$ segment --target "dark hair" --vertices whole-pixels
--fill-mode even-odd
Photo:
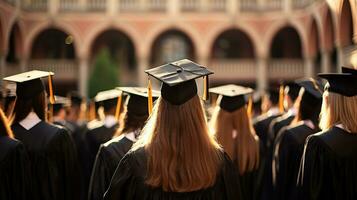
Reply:
[[[46,95],[44,91],[28,100],[24,100],[16,98],[15,103],[14,110],[12,114],[11,119],[12,123],[16,123],[22,120],[27,117],[28,114],[33,110],[38,116],[41,120],[46,121]]]
[[[7,136],[13,138],[13,134],[10,128],[10,126],[9,122],[4,113],[2,109],[0,107],[0,136]]]
[[[322,100],[322,98],[318,99],[311,94],[305,91],[304,91],[303,95],[302,95],[300,103],[298,112],[298,116],[297,116],[299,120],[310,120],[317,126],[318,124],[319,116],[321,108]]]
[[[124,133],[129,133],[129,132],[137,130],[143,128],[147,119],[148,119],[148,114],[140,115],[138,115],[131,111],[127,109],[127,106],[122,114],[120,119],[119,128],[114,137],[116,137]]]

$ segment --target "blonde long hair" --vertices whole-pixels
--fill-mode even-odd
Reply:
[[[7,136],[11,138],[15,138],[14,137],[13,133],[10,127],[10,123],[6,116],[5,115],[2,109],[0,108],[0,136]]]
[[[210,124],[211,127],[214,131],[218,141],[230,157],[236,164],[239,170],[240,174],[251,171],[257,168],[259,164],[259,139],[255,132],[250,119],[247,112],[247,105],[233,112],[228,112],[222,109],[217,105],[211,119]],[[235,130],[237,134],[234,138],[233,133]]]
[[[348,130],[353,133],[357,133],[357,96],[350,97],[342,96],[342,95],[326,91],[325,90],[320,116],[320,121],[319,125],[322,130],[325,131],[329,129],[333,126],[338,124],[342,124]]]
[[[164,191],[183,192],[189,192],[207,188],[214,185],[222,161],[221,150],[213,135],[209,133],[202,105],[197,95],[184,104],[177,106],[171,104],[162,98],[159,98],[155,106],[152,114],[144,128],[139,140],[134,145],[132,151],[144,146],[148,156],[146,184],[155,187],[161,187]]]

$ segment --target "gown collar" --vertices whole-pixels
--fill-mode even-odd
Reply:
[[[138,141],[137,140],[137,138],[140,133],[141,130],[139,129],[134,131],[133,131],[129,133],[125,133],[125,137],[131,141],[134,142]]]
[[[35,112],[31,111],[24,119],[19,122],[19,124],[27,130],[31,129],[33,127],[38,124],[38,123],[42,121],[41,120],[37,115]]]
[[[350,129],[349,131],[348,128],[344,126],[344,125],[340,123],[341,124],[334,125],[337,127],[349,133],[351,133]]]
[[[104,122],[104,126],[108,128],[113,127],[116,123],[117,125],[117,118],[116,120],[115,116],[111,115],[106,115],[108,116],[105,116]]]

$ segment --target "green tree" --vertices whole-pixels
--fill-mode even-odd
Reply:
[[[103,48],[96,57],[95,60],[92,72],[90,76],[88,89],[89,97],[93,97],[100,91],[112,89],[118,86],[119,82],[119,72],[118,67],[116,63],[112,58],[108,50],[109,49]]]

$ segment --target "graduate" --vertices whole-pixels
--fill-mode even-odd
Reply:
[[[14,107],[16,96],[16,92],[15,92],[16,90],[12,88],[9,88],[5,90],[4,104],[4,108],[3,110],[6,116],[9,117],[10,117]]]
[[[357,105],[357,70],[347,69],[344,68],[342,73],[319,74],[320,77],[329,81],[325,86],[321,111],[320,127],[322,131],[312,135],[306,139],[303,155],[298,176],[298,183],[302,188],[300,199],[357,199]]]
[[[257,170],[259,166],[259,139],[252,125],[251,121],[252,107],[248,108],[247,103],[246,96],[253,94],[253,89],[236,85],[231,84],[212,88],[208,91],[215,94],[219,94],[216,107],[211,119],[210,124],[215,133],[217,140],[227,153],[235,164],[240,175],[241,188],[243,199],[257,199],[258,184],[258,176]]]
[[[96,155],[101,144],[103,144],[108,141],[113,137],[119,126],[119,113],[117,113],[117,105],[120,100],[121,92],[115,89],[104,91],[98,93],[95,97],[95,101],[99,103],[103,107],[105,116],[104,120],[95,120],[88,123],[88,131],[86,134],[86,140],[88,145],[89,151],[89,159],[90,159],[89,163],[92,169],[95,159]]]
[[[67,111],[66,109],[69,105],[69,101],[67,98],[59,96],[55,96],[55,102],[52,106],[52,123],[62,126],[68,129],[69,129],[69,125],[67,123],[66,119]],[[71,131],[70,129],[69,131]]]
[[[142,134],[131,150],[120,162],[112,178],[109,188],[105,194],[104,199],[109,200],[120,199],[125,200],[154,199],[208,199],[240,199],[239,180],[234,165],[215,140],[213,135],[209,133],[204,114],[203,108],[198,95],[195,79],[204,77],[204,100],[208,94],[208,75],[213,74],[208,69],[191,61],[184,59],[145,71],[150,75],[163,82],[161,86],[161,96],[157,101],[149,119],[143,130]],[[149,81],[149,100],[151,95],[151,85]],[[148,101],[149,109],[152,105],[152,101]]]
[[[298,112],[292,125],[283,128],[277,135],[274,147],[274,156],[272,166],[273,180],[276,190],[276,199],[282,200],[289,199],[291,200],[298,199],[296,183],[300,160],[302,155],[305,139],[310,135],[320,131],[318,125],[319,115],[321,108],[323,87],[321,83],[311,78],[311,79],[298,80],[297,84],[302,87],[299,95],[301,99],[298,108]]]
[[[111,179],[119,162],[130,149],[137,140],[144,125],[149,115],[148,110],[148,93],[146,88],[136,87],[119,87],[117,89],[129,95],[125,103],[125,109],[120,118],[120,126],[113,139],[101,145],[97,154],[92,173],[89,190],[89,200],[102,200],[105,192],[109,185]],[[152,91],[152,98],[158,98],[160,94],[158,91]]]
[[[10,128],[10,124],[1,108],[0,111],[0,187],[0,199],[20,199],[22,200],[31,199],[29,195],[31,190],[31,186],[29,176],[29,163],[28,156],[22,143],[19,141],[13,138],[13,134]]]
[[[49,91],[51,103],[54,103],[54,99],[52,87],[52,79],[53,73],[35,70],[4,78],[5,81],[15,82],[17,86],[16,93],[16,99],[12,118],[12,129],[15,138],[21,141],[24,145],[29,157],[29,161],[27,164],[30,168],[31,172],[27,175],[31,180],[31,194],[27,194],[27,198],[36,200],[49,199],[79,199],[78,167],[76,150],[69,134],[65,129],[47,123],[46,115],[47,105],[45,88],[40,78],[48,77],[49,81]]]

